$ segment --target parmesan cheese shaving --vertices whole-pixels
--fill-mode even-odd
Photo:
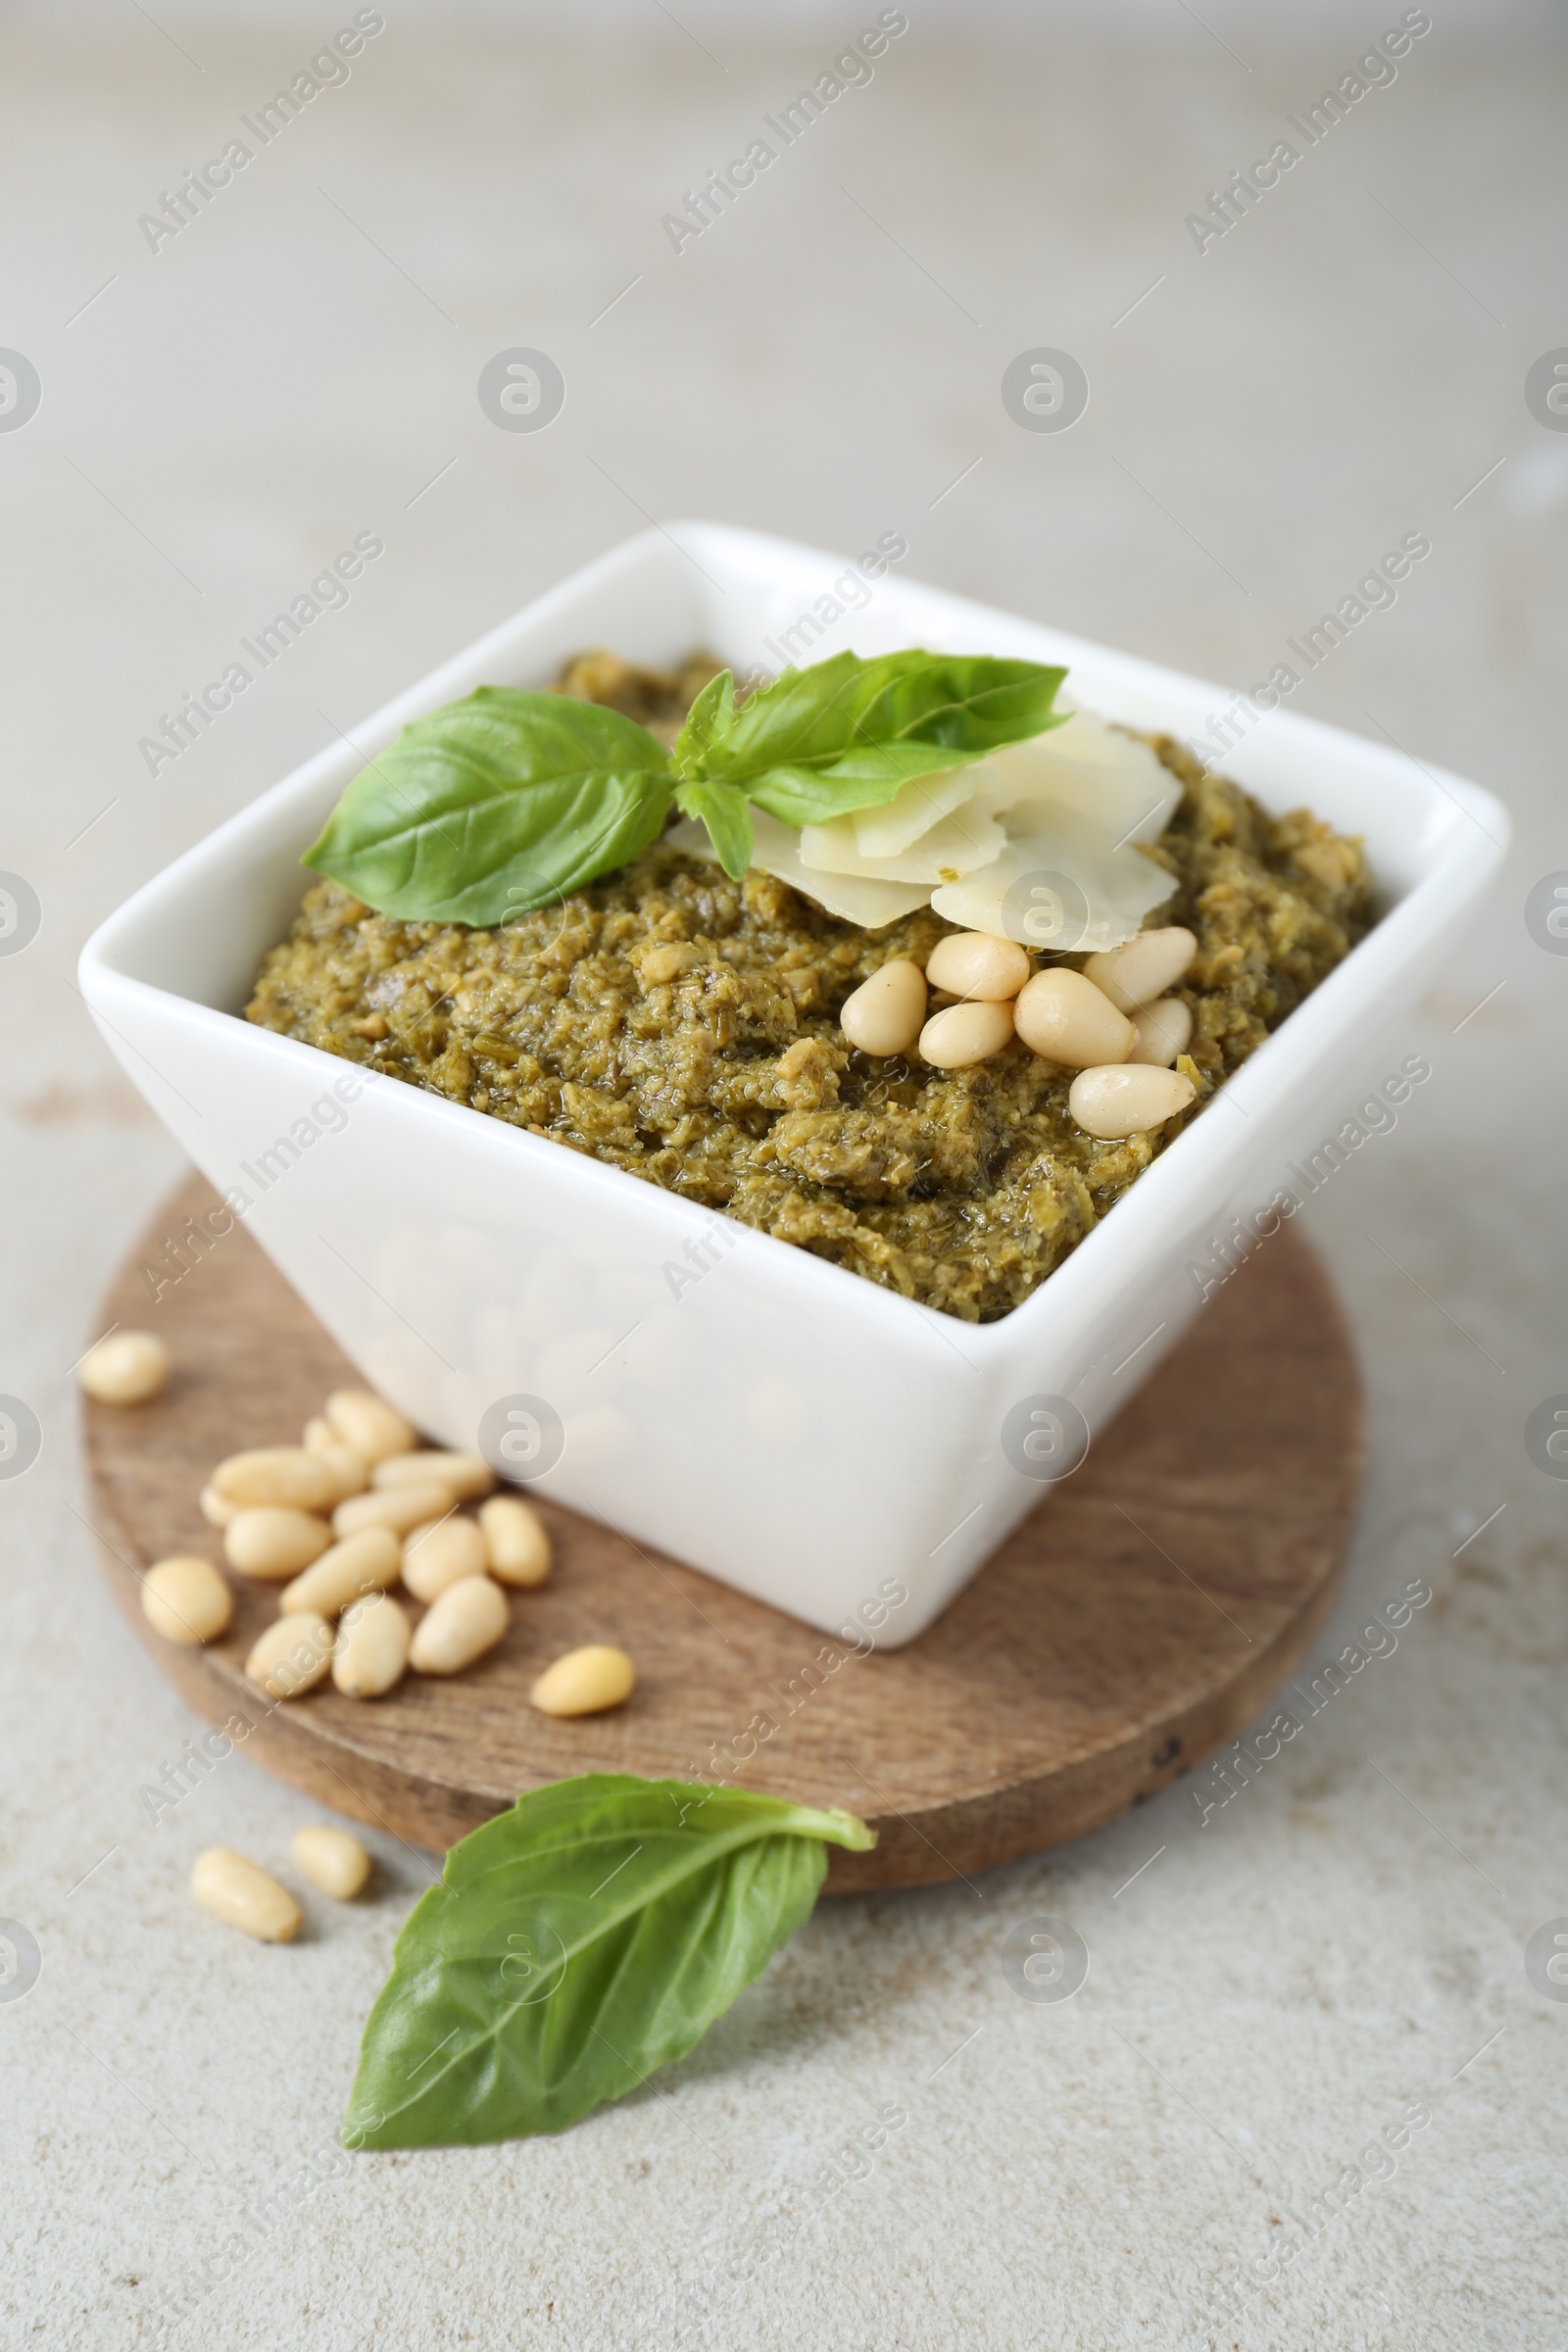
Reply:
[[[902,884],[885,880],[836,876],[807,869],[799,855],[799,832],[754,807],[752,812],[755,831],[754,864],[814,900],[829,913],[874,932],[928,902],[930,886]],[[663,837],[672,847],[718,862],[705,827],[696,820],[682,819]]]
[[[1045,803],[1073,809],[1115,842],[1156,842],[1180,799],[1181,785],[1147,743],[1079,710],[1059,729],[991,754],[969,771],[975,780],[975,806],[989,814],[1008,814],[1008,831],[1028,829],[1032,822],[1023,812]]]
[[[1012,833],[1013,821],[1027,813],[1022,808],[1008,811],[1008,846],[988,865],[931,893],[932,909],[949,921],[1048,952],[1095,951],[1118,946],[1140,930],[1145,914],[1168,899],[1176,887],[1173,877],[1134,845],[1118,845],[1113,836],[1064,805],[1034,803],[1027,807],[1029,829]]]
[[[932,886],[982,867],[1003,853],[1007,838],[1001,825],[969,804],[931,825],[896,856],[869,858],[859,851],[853,817],[840,817],[823,824],[803,826],[800,836],[801,861],[812,871]]]

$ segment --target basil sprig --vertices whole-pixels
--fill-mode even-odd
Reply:
[[[966,764],[1004,745],[1031,737],[1064,721],[1051,706],[1066,670],[1023,662],[908,651],[865,661],[847,652],[804,670],[788,670],[737,711],[711,741],[700,699],[673,750],[680,773],[743,789],[746,797],[788,825],[815,824],[858,809],[883,805],[914,776]]]
[[[809,1914],[826,1870],[825,1842],[866,1851],[875,1834],[850,1813],[817,1811],[748,1790],[597,1773],[537,1788],[450,1849],[440,1884],[424,1892],[398,1936],[392,1972],[368,2018],[342,2136],[356,2150],[483,2142],[564,2131],[600,2102],[624,2096],[657,2069],[685,2055]]]
[[[671,752],[621,713],[559,695],[489,686],[418,719],[350,784],[304,863],[339,881],[371,907],[404,919],[493,925],[552,902],[636,858],[660,833],[672,801],[705,823],[726,872],[738,880],[752,859],[751,803],[794,826],[887,803],[913,776],[964,764],[1063,722],[1052,706],[1064,669],[1023,662],[909,651],[865,661],[848,652],[805,669],[789,669],[739,708],[728,669],[703,688]]]

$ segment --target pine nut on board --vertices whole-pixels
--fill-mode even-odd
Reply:
[[[413,1632],[406,1612],[390,1592],[373,1592],[354,1602],[341,1617],[332,1656],[332,1677],[335,1687],[345,1695],[366,1700],[383,1695],[402,1679],[408,1664]]]
[[[368,1527],[335,1544],[283,1589],[280,1606],[285,1616],[307,1612],[331,1618],[369,1592],[383,1591],[399,1577],[403,1554],[398,1536],[384,1527]]]
[[[507,1629],[510,1612],[505,1593],[487,1575],[468,1577],[445,1589],[416,1628],[409,1661],[418,1673],[441,1675],[459,1673],[498,1642]]]
[[[206,1644],[225,1630],[232,1617],[233,1595],[220,1571],[200,1556],[173,1556],[159,1562],[148,1570],[140,1586],[141,1608],[150,1627],[166,1639],[187,1645]]]
[[[318,1684],[329,1671],[333,1645],[333,1630],[323,1617],[307,1612],[281,1616],[262,1630],[246,1659],[245,1677],[271,1697],[287,1700],[301,1695]]]
[[[356,1451],[369,1467],[396,1453],[412,1450],[417,1443],[416,1433],[404,1417],[370,1391],[341,1390],[327,1397],[323,1416],[338,1434],[342,1443]]]
[[[146,1401],[159,1394],[167,1382],[171,1361],[168,1350],[157,1338],[141,1331],[113,1331],[91,1347],[75,1368],[80,1387],[98,1401],[122,1405]]]
[[[309,1565],[325,1551],[332,1540],[330,1529],[320,1516],[284,1505],[242,1507],[226,1524],[222,1545],[229,1564],[242,1573],[261,1581],[284,1581]]]
[[[341,1499],[338,1481],[324,1459],[302,1446],[252,1449],[229,1456],[215,1469],[210,1483],[220,1497],[242,1506],[283,1506],[315,1512],[329,1510]]]
[[[362,1492],[368,1483],[368,1465],[363,1455],[342,1442],[330,1423],[322,1417],[315,1417],[306,1423],[302,1441],[307,1450],[317,1453],[332,1467],[337,1477],[342,1497]]]
[[[205,1850],[198,1858],[191,1873],[190,1887],[195,1900],[220,1920],[266,1942],[291,1941],[302,1924],[303,1914],[291,1894],[267,1872],[230,1848],[216,1847]]]
[[[530,1703],[541,1712],[555,1716],[569,1717],[602,1711],[624,1702],[635,1687],[636,1675],[631,1658],[623,1651],[611,1645],[587,1644],[561,1657],[536,1680],[530,1692]]]
[[[415,1485],[372,1490],[340,1502],[332,1514],[332,1530],[339,1540],[370,1527],[386,1527],[401,1536],[419,1524],[442,1519],[454,1508],[456,1499],[449,1488],[421,1481]]]
[[[227,1501],[210,1484],[200,1493],[199,1505],[203,1518],[211,1525],[220,1530],[227,1527],[243,1506]]]
[[[536,1587],[549,1576],[553,1556],[550,1537],[532,1506],[516,1496],[493,1495],[480,1506],[478,1516],[489,1572],[504,1584],[518,1587]]]
[[[402,1571],[403,1583],[419,1601],[432,1604],[442,1591],[464,1578],[484,1574],[487,1565],[486,1543],[479,1525],[473,1520],[455,1513],[441,1521],[412,1530],[405,1544]]]
[[[375,1465],[370,1474],[370,1483],[373,1490],[399,1489],[420,1482],[447,1487],[457,1498],[466,1499],[488,1493],[497,1481],[488,1463],[478,1454],[429,1449],[392,1456]]]

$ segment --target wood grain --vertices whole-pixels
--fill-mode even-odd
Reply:
[[[112,1590],[168,1677],[210,1723],[249,1718],[243,1751],[332,1807],[438,1850],[537,1784],[590,1769],[719,1780],[860,1812],[880,1833],[874,1852],[831,1855],[829,1890],[922,1884],[982,1871],[1105,1823],[1235,1736],[1296,1668],[1333,1601],[1363,1473],[1363,1408],[1355,1359],[1330,1285],[1306,1246],[1286,1228],[1222,1292],[1066,1485],[1046,1499],[939,1621],[906,1649],[866,1655],[565,1510],[542,1502],[559,1562],[546,1588],[514,1596],[510,1634],[482,1664],[453,1682],[410,1677],[381,1702],[360,1704],[326,1689],[270,1709],[242,1678],[243,1656],[276,1607],[276,1592],[236,1578],[236,1617],[224,1641],[198,1651],[158,1640],[136,1599],[140,1573],[173,1551],[221,1556],[196,1499],[213,1463],[236,1446],[298,1442],[303,1422],[354,1370],[257,1246],[237,1227],[154,1305],[135,1268],[217,1196],[196,1180],[168,1202],[109,1292],[99,1325],[154,1329],[171,1348],[177,1370],[163,1397],[130,1410],[87,1404],[86,1441],[97,1530]],[[543,1663],[591,1638],[618,1642],[636,1658],[640,1687],[625,1710],[574,1723],[540,1718],[525,1693]]]

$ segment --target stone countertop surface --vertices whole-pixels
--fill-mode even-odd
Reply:
[[[0,97],[4,345],[37,369],[38,413],[1,438],[4,865],[37,894],[38,936],[0,962],[5,1389],[38,1413],[42,1456],[0,1490],[4,1526],[0,1906],[42,1955],[0,1986],[0,2345],[345,2352],[380,2345],[1166,2348],[1556,2347],[1568,2340],[1564,1997],[1525,1950],[1568,1906],[1566,1486],[1526,1453],[1526,1419],[1568,1383],[1563,1338],[1564,949],[1525,902],[1568,861],[1561,779],[1568,436],[1525,377],[1561,343],[1563,51],[1526,18],[1446,19],[1359,75],[1373,18],[1126,9],[1052,21],[923,11],[699,237],[662,223],[836,57],[859,20],[649,8],[560,19],[394,9],[266,145],[240,125],[319,55],[328,18],[217,10],[17,15]],[[94,1556],[71,1377],[104,1284],[182,1162],[94,1034],[73,981],[80,943],[132,887],[435,662],[649,519],[697,513],[845,550],[902,532],[908,573],[1245,688],[1409,533],[1432,552],[1300,684],[1291,706],[1479,778],[1509,805],[1516,832],[1501,881],[1407,1035],[1433,1078],[1305,1211],[1350,1313],[1369,1382],[1373,1467],[1329,1657],[1413,1579],[1435,1597],[1266,1773],[1206,1817],[1190,1779],[1096,1836],[965,1886],[825,1905],[684,2064],[559,2140],[348,2160],[334,2152],[356,2037],[424,1863],[377,1837],[378,1892],[277,1950],[224,1933],[186,1894],[194,1853],[221,1842],[287,1869],[289,1834],[318,1810],[237,1755],[153,1824],[138,1797],[197,1727],[109,1604]],[[197,742],[151,766],[141,743],[361,532],[385,553]],[[1008,1927],[1045,1912],[1072,1920],[1093,1963],[1070,2002],[1020,2002],[998,1959]],[[567,399],[548,432],[498,431],[474,396],[484,363],[519,345],[553,356]],[[998,394],[1006,364],[1037,346],[1071,352],[1092,394],[1070,432],[1022,431]],[[253,156],[175,234],[140,224],[235,136]],[[1283,138],[1299,158],[1218,233],[1211,196]],[[1350,76],[1341,118],[1311,143],[1289,121]],[[847,2151],[888,2110],[903,2119],[870,2155]]]

